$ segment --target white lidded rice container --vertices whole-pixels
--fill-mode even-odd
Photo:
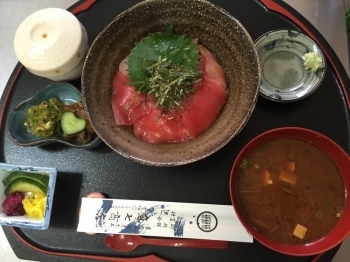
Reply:
[[[36,75],[48,78],[55,81],[64,81],[78,79],[81,75],[83,66],[88,49],[88,38],[85,28],[73,14],[66,10],[58,8],[48,8],[37,11],[26,18],[19,26],[15,34],[14,41],[14,50],[18,59],[26,69]]]

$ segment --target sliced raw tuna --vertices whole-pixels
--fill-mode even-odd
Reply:
[[[160,109],[154,109],[148,114],[139,119],[134,125],[134,133],[138,139],[146,141],[150,143],[173,142],[179,142],[188,140],[191,138],[186,127],[184,127],[181,113],[177,114],[175,112],[164,115]]]
[[[196,93],[193,98],[188,104],[182,116],[183,118],[183,122],[192,138],[197,136],[209,128],[215,120],[219,114],[223,105],[224,105],[226,101],[227,95],[226,91],[222,85],[216,81],[205,75],[204,75],[201,82],[198,84],[200,85]]]
[[[133,87],[128,86],[126,58],[119,64],[119,71],[114,80],[112,100],[112,105],[115,121],[117,125],[133,125],[135,135],[138,139],[146,141],[150,143],[177,142],[185,141],[194,138],[203,132],[211,126],[219,114],[227,99],[225,75],[223,69],[218,63],[213,55],[203,45],[197,45],[201,56],[200,65],[203,71],[202,81],[195,85],[196,92],[182,102],[182,109],[173,110],[162,114],[161,109],[155,107],[156,102],[154,98],[139,94]]]
[[[118,125],[125,125],[129,126],[134,124],[139,118],[146,114],[148,114],[152,107],[151,103],[147,102],[145,96],[138,93],[133,87],[128,85],[128,80],[125,75],[120,72],[118,72],[114,80],[113,86],[112,103],[112,108],[114,115],[115,123]]]
[[[119,65],[119,72],[120,72],[125,76],[127,76],[128,72],[127,73],[128,65],[126,63],[128,60],[127,56]]]
[[[201,56],[201,66],[203,69],[205,73],[205,75],[220,83],[225,88],[226,88],[226,84],[225,75],[224,71],[222,67],[217,61],[213,54],[206,48],[202,45],[197,45],[197,47]]]

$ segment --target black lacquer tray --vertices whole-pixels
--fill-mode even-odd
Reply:
[[[317,41],[327,57],[328,69],[322,86],[313,94],[304,100],[292,103],[276,103],[260,97],[251,118],[240,134],[221,150],[209,157],[196,163],[178,167],[152,167],[136,163],[117,154],[104,144],[88,150],[75,149],[59,144],[27,148],[18,146],[11,142],[6,132],[6,123],[9,113],[16,105],[34,94],[53,81],[34,76],[18,64],[9,80],[1,100],[0,162],[38,166],[48,166],[57,167],[58,173],[50,227],[44,231],[4,227],[5,233],[18,258],[45,261],[75,261],[85,258],[96,260],[121,261],[207,261],[275,261],[330,261],[338,249],[338,246],[327,252],[318,256],[306,257],[294,257],[280,254],[270,250],[255,241],[251,244],[231,242],[228,250],[201,249],[142,246],[133,252],[125,253],[115,252],[104,245],[104,235],[89,236],[83,233],[76,232],[80,199],[92,191],[100,191],[113,198],[231,205],[228,187],[231,167],[237,154],[250,139],[267,130],[284,126],[296,126],[309,128],[324,134],[338,143],[346,152],[350,153],[350,138],[349,107],[350,81],[337,56],[322,36],[308,21],[282,1],[264,0],[212,0],[212,2],[228,11],[244,25],[254,40],[264,33],[273,29],[288,28],[303,31]],[[104,27],[118,14],[140,1],[87,0],[80,1],[69,9],[77,16],[87,30],[90,44]],[[80,88],[80,79],[71,83]]]

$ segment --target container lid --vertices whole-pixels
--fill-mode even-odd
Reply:
[[[321,50],[313,40],[307,36],[297,31],[291,30],[276,30],[264,34],[255,41],[255,46],[258,53],[261,66],[261,77],[260,94],[269,99],[278,102],[289,102],[299,100],[306,97],[315,91],[320,85],[324,77],[326,69],[326,62]],[[316,71],[304,65],[307,60],[309,53],[320,59],[319,66]]]
[[[87,40],[85,30],[75,16],[66,10],[58,8],[46,8],[38,11],[30,15],[21,23],[16,32],[14,39],[14,49],[17,57],[24,66],[34,73],[39,72],[48,73],[44,76],[53,76],[58,73],[65,73],[75,66],[82,58],[82,54],[79,55],[79,48],[84,38]]]

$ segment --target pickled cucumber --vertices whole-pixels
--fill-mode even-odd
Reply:
[[[83,119],[75,116],[75,114],[71,112],[66,112],[62,115],[61,122],[61,127],[64,133],[65,134],[69,135],[77,133],[85,129],[86,125],[86,121]]]
[[[9,175],[4,179],[2,181],[5,187],[11,182],[16,179],[21,177],[30,178],[36,180],[41,183],[46,187],[48,187],[49,180],[49,176],[44,174],[31,172],[19,171],[11,171]]]
[[[5,189],[4,193],[6,196],[14,192],[20,192],[24,193],[31,192],[35,192],[40,193],[46,196],[48,188],[48,187],[43,185],[42,183],[30,178],[24,177],[18,177],[9,183]]]

